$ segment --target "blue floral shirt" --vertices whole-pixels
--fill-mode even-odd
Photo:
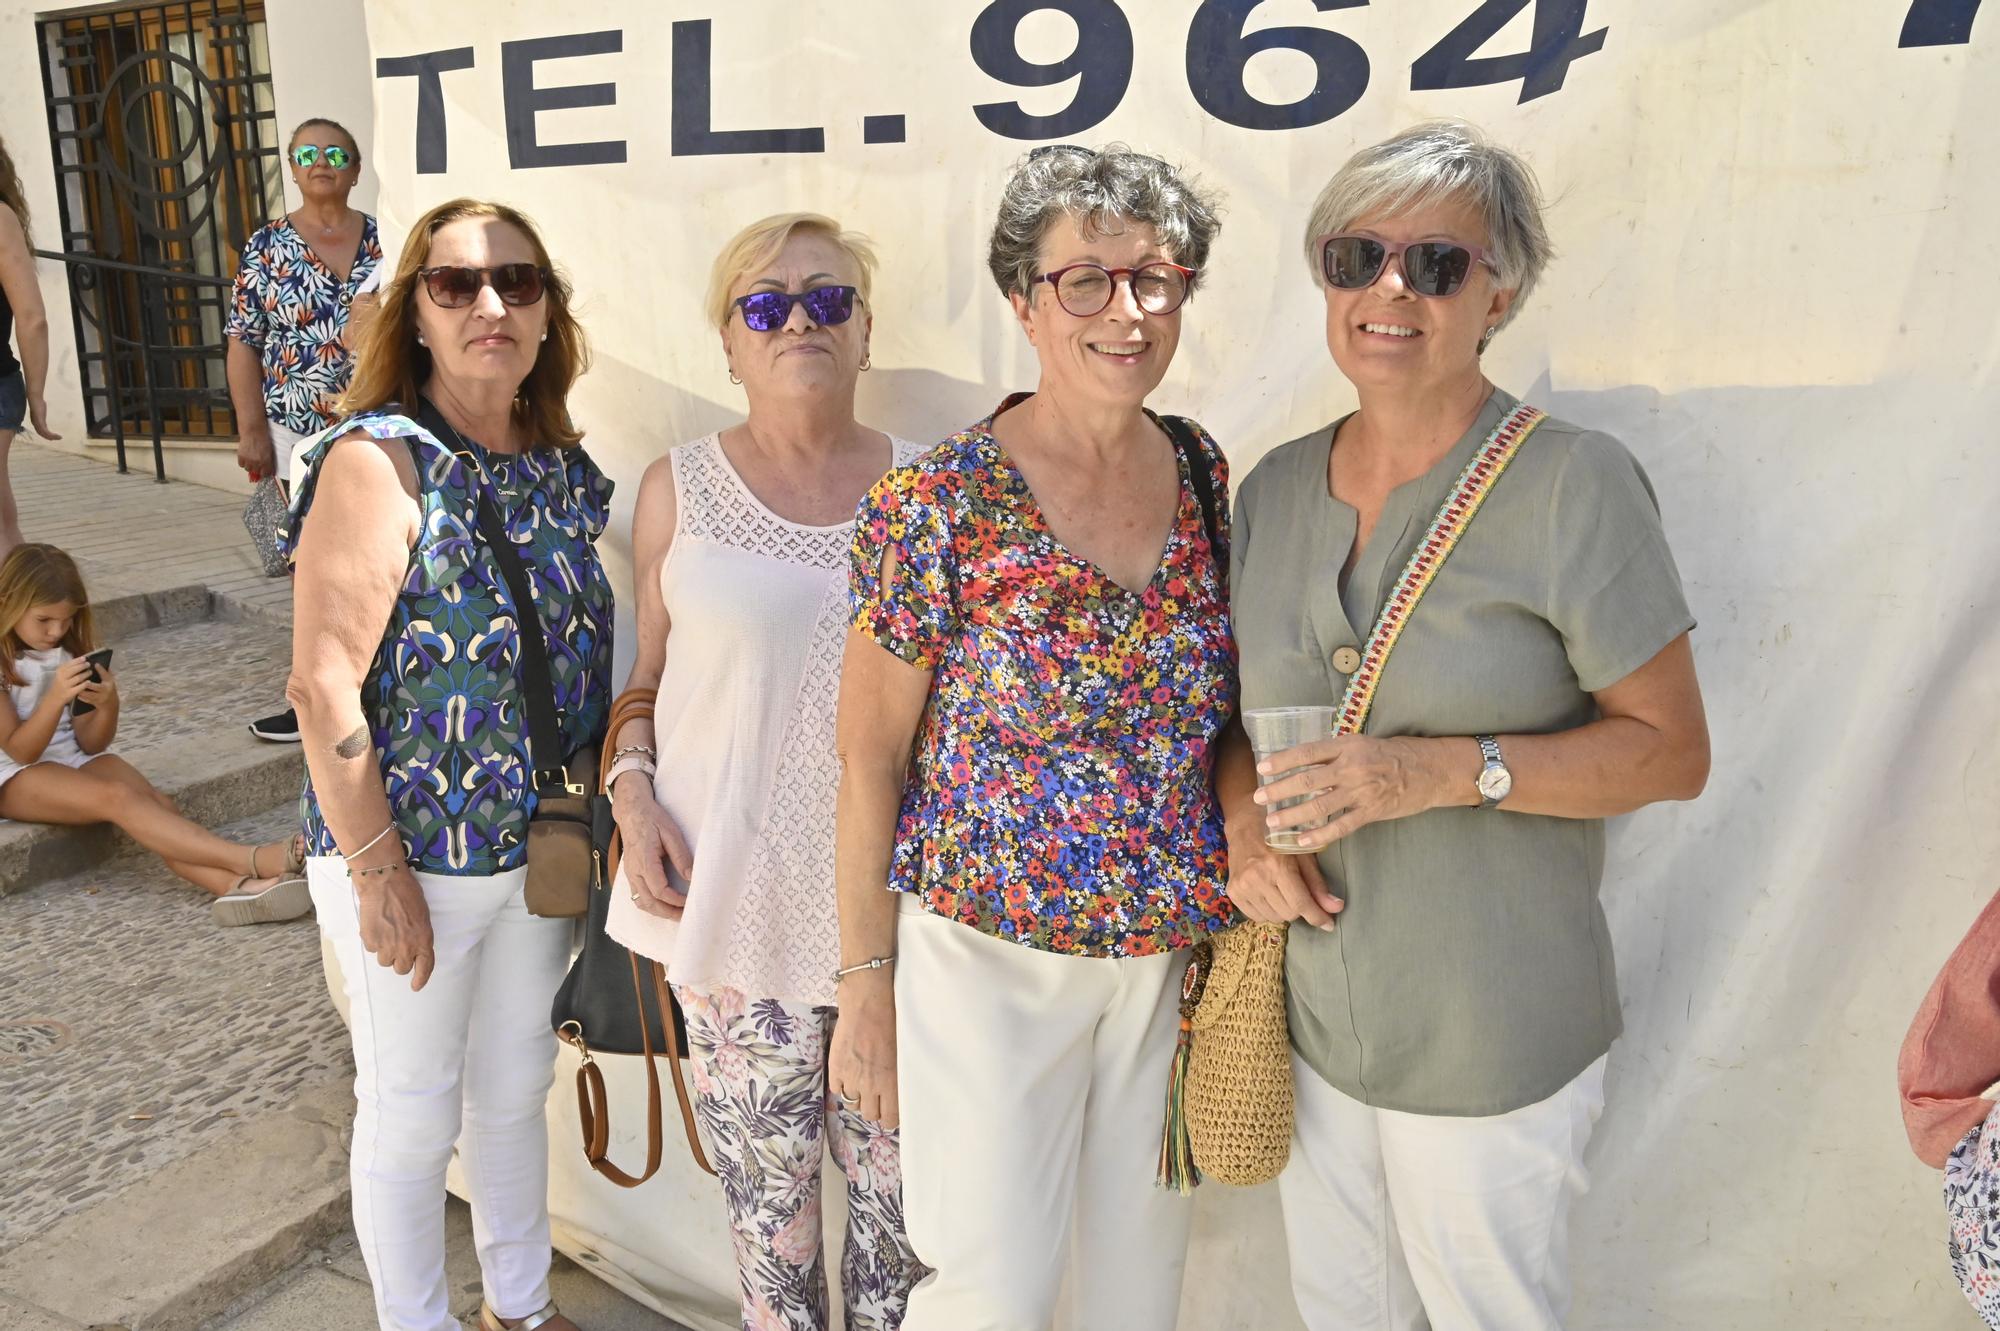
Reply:
[[[315,494],[318,464],[333,441],[358,429],[379,440],[413,440],[419,465],[421,526],[404,581],[364,687],[362,701],[393,814],[414,867],[447,875],[489,875],[522,866],[534,804],[516,614],[504,576],[479,537],[475,507],[482,467],[492,483],[490,492],[528,573],[547,646],[566,758],[600,738],[609,715],[614,595],[594,547],[607,519],[613,486],[581,448],[498,455],[468,442],[466,454],[454,453],[412,420],[387,410],[342,422],[312,447],[282,542],[289,557]],[[308,779],[302,803],[309,854],[337,854]]]
[[[353,359],[343,337],[354,294],[383,259],[375,218],[364,215],[361,239],[348,278],[343,281],[323,263],[286,216],[264,225],[247,240],[236,276],[225,334],[258,352],[262,367],[263,399],[268,420],[301,434],[314,434],[335,421],[334,403],[348,383]]]

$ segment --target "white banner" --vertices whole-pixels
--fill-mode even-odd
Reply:
[[[621,524],[646,462],[742,412],[699,301],[711,256],[740,225],[778,210],[822,210],[876,237],[885,255],[862,418],[914,438],[939,438],[1035,380],[1035,361],[983,266],[990,215],[1008,164],[1034,142],[1118,140],[1189,165],[1226,195],[1225,225],[1158,402],[1210,426],[1239,466],[1352,405],[1322,345],[1322,307],[1299,252],[1307,204],[1348,153],[1422,117],[1461,115],[1523,150],[1542,172],[1560,259],[1487,360],[1496,381],[1561,415],[1620,435],[1651,471],[1701,626],[1694,639],[1715,733],[1715,776],[1701,801],[1619,821],[1605,889],[1627,1009],[1574,1242],[1578,1328],[1945,1328],[1977,1325],[1950,1280],[1937,1177],[1910,1158],[1896,1117],[1892,1059],[1927,980],[2000,876],[2000,644],[1995,637],[2000,459],[1994,452],[2000,16],[1976,24],[1978,0],[1014,0],[805,0],[368,3],[385,234],[456,193],[504,198],[534,214],[577,287],[598,360],[573,402],[593,453],[621,483]],[[732,1327],[733,1282],[718,1193],[690,1169],[621,1196],[579,1170],[571,1117],[553,1127],[565,1244],[694,1326]],[[1294,1329],[1275,1196],[1208,1185],[1203,1190],[1183,1325],[1207,1331]],[[608,543],[627,600],[626,527]],[[638,1084],[620,1079],[628,1126]]]

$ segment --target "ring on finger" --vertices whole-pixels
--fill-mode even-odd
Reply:
[[[861,1102],[861,1097],[857,1096],[849,1096],[836,1090],[835,1094],[840,1103],[850,1108],[858,1107]]]

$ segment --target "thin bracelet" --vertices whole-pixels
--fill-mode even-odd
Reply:
[[[343,860],[349,864],[356,858],[366,853],[396,829],[393,821],[379,832],[363,846],[353,853],[342,855]]]
[[[385,874],[393,871],[398,868],[408,867],[408,861],[392,861],[381,865],[350,871],[350,877],[356,879],[372,875]]]
[[[873,970],[892,965],[896,959],[894,955],[872,958],[872,959],[836,970],[832,976],[836,983],[842,978],[850,974],[866,970]]]

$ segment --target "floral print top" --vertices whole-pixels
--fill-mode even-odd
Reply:
[[[353,295],[383,259],[375,218],[364,215],[361,239],[350,273],[344,282],[320,260],[287,216],[264,225],[247,240],[235,278],[226,335],[260,353],[265,409],[269,421],[301,434],[314,434],[335,422],[334,402],[347,385],[353,360],[343,338]]]
[[[1143,956],[1191,946],[1234,918],[1224,894],[1227,849],[1211,779],[1213,747],[1235,707],[1236,659],[1224,587],[1227,550],[1210,551],[1204,519],[1183,466],[1180,506],[1159,567],[1143,592],[1129,592],[1055,540],[1024,479],[999,446],[989,416],[878,483],[859,510],[850,574],[854,626],[906,662],[934,672],[896,830],[889,887],[914,894],[933,912],[1031,948],[1085,957]],[[1227,544],[1227,472],[1220,449],[1196,426],[1216,484],[1218,533]]]
[[[441,875],[490,876],[525,864],[527,825],[534,807],[516,613],[506,581],[477,531],[476,498],[483,468],[493,500],[526,568],[545,638],[566,757],[600,738],[609,715],[614,596],[594,546],[607,520],[613,485],[580,448],[499,455],[468,442],[458,454],[393,408],[345,421],[307,452],[307,471],[281,538],[288,557],[295,557],[297,537],[315,495],[318,464],[337,439],[358,430],[380,440],[409,440],[419,465],[421,526],[404,581],[361,696],[393,814],[414,868]],[[302,800],[309,855],[337,854],[308,779]]]

